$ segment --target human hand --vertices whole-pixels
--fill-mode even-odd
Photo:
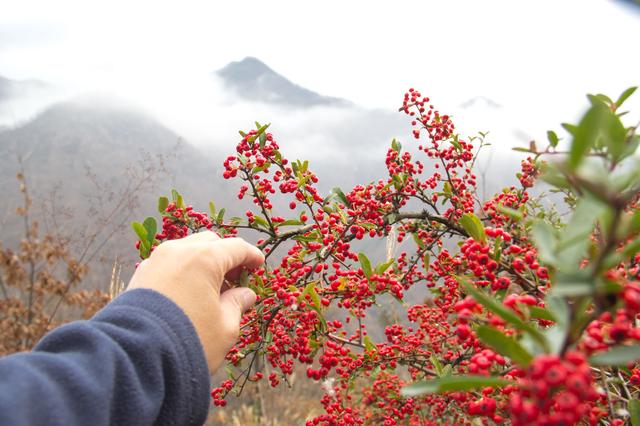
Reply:
[[[212,373],[221,365],[227,353],[238,337],[241,315],[255,303],[256,295],[251,289],[240,287],[227,289],[222,287],[225,279],[231,281],[238,280],[243,269],[251,269],[260,266],[264,261],[264,257],[260,250],[240,238],[220,239],[215,233],[208,231],[191,235],[182,239],[164,242],[155,249],[149,258],[140,263],[129,284],[128,289],[145,288],[154,290],[169,298],[181,308],[193,323],[205,352],[209,369]]]

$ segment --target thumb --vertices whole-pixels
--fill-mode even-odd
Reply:
[[[236,287],[223,292],[220,296],[220,305],[224,315],[224,317],[239,322],[242,314],[252,307],[255,303],[257,295],[251,289],[244,287]]]

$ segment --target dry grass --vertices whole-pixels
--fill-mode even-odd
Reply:
[[[303,379],[297,380],[296,377],[305,377],[298,374],[293,375],[290,381],[291,388],[284,384],[272,389],[266,382],[256,383],[247,386],[240,397],[231,396],[227,398],[229,406],[222,408],[212,406],[206,425],[257,426],[299,426],[324,412],[320,402],[323,392],[319,383]]]

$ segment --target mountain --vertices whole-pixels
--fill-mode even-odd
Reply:
[[[0,213],[0,233],[4,244],[15,244],[22,235],[18,217],[11,212],[22,203],[15,174],[24,170],[33,204],[33,217],[40,221],[42,228],[73,237],[73,245],[80,251],[92,234],[99,231],[96,241],[102,247],[91,262],[91,275],[87,281],[96,287],[108,281],[115,257],[124,263],[128,275],[135,260],[134,236],[128,223],[156,214],[157,196],[168,194],[173,187],[185,194],[185,200],[197,206],[205,206],[212,199],[221,205],[229,204],[235,197],[233,188],[221,182],[222,162],[181,140],[179,136],[148,115],[119,101],[102,97],[83,97],[53,105],[32,120],[18,127],[0,132],[0,184],[3,189],[3,201]]]
[[[239,96],[246,100],[306,108],[318,106],[329,106],[340,107],[349,106],[351,102],[338,98],[324,96],[295,84],[274,71],[258,59],[253,57],[247,57],[240,61],[230,63],[215,73],[222,80],[226,87],[232,90]]]

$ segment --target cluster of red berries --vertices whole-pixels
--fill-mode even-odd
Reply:
[[[543,426],[560,425],[574,425],[581,419],[598,420],[602,413],[593,404],[602,397],[594,387],[594,383],[590,367],[582,353],[568,352],[563,358],[553,355],[541,355],[535,358],[519,382],[518,389],[512,389],[509,401],[509,407],[513,426],[534,424]]]

